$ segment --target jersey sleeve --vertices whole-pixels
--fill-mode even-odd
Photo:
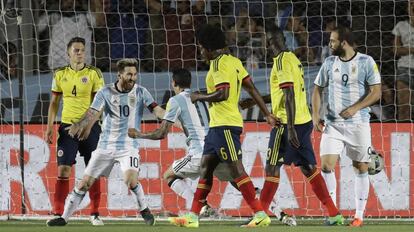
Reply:
[[[326,59],[325,61],[322,65],[315,79],[314,84],[321,87],[325,87],[328,86],[328,80],[327,71],[326,67],[327,67],[326,61],[327,63]]]
[[[104,108],[105,102],[104,95],[102,90],[101,90],[99,91],[98,91],[94,98],[94,99],[90,107],[91,108],[96,109],[94,110],[100,111]]]
[[[149,91],[145,88],[143,88],[143,100],[144,104],[148,107],[148,109],[152,112],[155,107],[159,105],[157,104],[152,96]]]
[[[251,80],[251,77],[248,72],[244,67],[241,62],[240,60],[239,68],[237,69],[240,77],[242,78],[240,79],[244,82],[245,81]]]
[[[289,61],[288,57],[284,57],[283,55],[279,58],[281,59],[276,59],[276,66],[273,68],[276,68],[275,73],[276,71],[278,78],[279,76],[279,86],[280,88],[284,88],[292,86],[294,82],[293,77],[291,70],[292,66],[290,62]]]
[[[381,79],[377,64],[375,62],[371,56],[367,61],[366,67],[367,69],[366,81],[368,84],[369,85],[374,85],[379,84],[381,83]]]
[[[227,73],[227,68],[224,62],[220,62],[220,60],[212,62],[213,67],[214,71],[212,75],[214,83],[214,86],[218,89],[225,87],[230,87],[230,81],[229,76]]]
[[[180,108],[178,103],[174,98],[170,98],[170,99],[167,104],[166,109],[166,111],[163,119],[173,123],[176,122],[177,119],[181,112],[181,108]]]
[[[100,69],[96,68],[95,73],[96,73],[96,77],[95,77],[93,86],[92,91],[94,93],[98,92],[98,90],[102,88],[104,85],[104,79],[102,73]]]
[[[59,72],[55,72],[53,77],[51,91],[55,93],[62,93],[62,90],[60,80],[60,74]]]

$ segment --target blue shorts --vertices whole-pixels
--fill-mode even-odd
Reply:
[[[283,127],[273,128],[270,135],[269,143],[267,152],[266,165],[280,165],[285,164],[289,165],[293,163],[297,166],[303,166],[311,164],[315,165],[316,163],[315,155],[311,141],[311,135],[313,127],[312,121],[304,124],[299,125],[295,125],[295,129],[297,133],[298,139],[300,143],[300,147],[297,149],[291,146],[288,140],[288,136],[287,125],[283,125]]]
[[[221,162],[226,162],[230,163],[242,159],[242,153],[240,140],[240,136],[242,132],[242,127],[226,126],[221,126],[219,127],[213,127],[209,128],[208,134],[205,138],[205,142],[204,146],[203,155],[209,155],[216,154],[219,158]]]
[[[76,138],[72,138],[65,129],[71,125],[63,123],[59,126],[58,132],[57,149],[57,157],[58,165],[66,165],[71,166],[76,163],[76,155],[79,151],[80,155],[84,157],[85,165],[89,162],[92,152],[96,149],[101,131],[100,125],[97,121],[93,126],[90,133],[88,138],[86,140],[80,141]]]

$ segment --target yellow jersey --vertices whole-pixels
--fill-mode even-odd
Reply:
[[[242,82],[248,78],[250,78],[248,73],[238,58],[228,54],[222,54],[210,62],[210,68],[207,74],[206,81],[207,93],[210,94],[223,87],[229,87],[229,95],[228,99],[220,102],[213,102],[209,104],[209,110],[210,120],[209,127],[229,126],[243,127],[243,120],[240,112],[238,106],[242,86]]]
[[[304,74],[303,67],[299,60],[295,55],[295,54],[289,51],[283,51],[276,56],[273,60],[274,60],[273,66],[271,72],[270,80],[272,112],[276,117],[280,118],[283,124],[287,124],[287,115],[285,105],[285,97],[283,92],[283,88],[293,86],[296,109],[294,124],[297,125],[306,123],[311,120],[311,115],[307,103],[304,81]]]
[[[93,95],[104,85],[104,79],[100,70],[93,66],[86,65],[82,70],[76,71],[69,66],[65,66],[57,69],[54,74],[51,91],[56,94],[62,94],[63,98],[63,107],[61,121],[63,123],[71,124],[80,120],[80,119],[88,109],[93,99]]]

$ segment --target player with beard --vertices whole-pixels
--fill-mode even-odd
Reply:
[[[353,34],[350,28],[338,27],[331,32],[329,45],[334,55],[326,58],[316,78],[312,100],[313,122],[315,130],[322,132],[320,151],[322,166],[322,173],[332,198],[336,203],[336,181],[334,169],[338,159],[345,149],[345,153],[352,161],[356,172],[355,181],[355,200],[356,210],[354,218],[349,226],[360,227],[363,223],[363,215],[367,201],[369,191],[368,164],[370,160],[371,144],[371,135],[369,107],[380,99],[381,91],[381,78],[376,64],[371,56],[355,51]],[[322,120],[320,116],[322,93],[323,88],[327,88],[328,99],[327,110]]]
[[[48,221],[47,226],[63,226],[67,224],[69,217],[73,214],[80,204],[86,193],[95,181],[101,176],[108,176],[115,163],[119,163],[124,177],[124,181],[130,190],[136,197],[138,209],[146,224],[154,226],[155,220],[148,207],[142,187],[138,180],[138,175],[140,160],[138,140],[128,137],[128,127],[134,127],[140,130],[144,107],[146,107],[159,118],[163,117],[165,112],[161,107],[157,105],[153,98],[146,88],[136,84],[137,78],[137,66],[138,62],[134,59],[123,59],[117,62],[118,78],[116,82],[102,88],[96,95],[91,105],[79,122],[74,123],[65,129],[70,136],[80,140],[84,139],[82,136],[89,126],[98,120],[101,112],[103,112],[103,119],[102,132],[100,136],[97,148],[93,153],[90,161],[85,170],[83,178],[74,189],[66,202],[63,215]]]

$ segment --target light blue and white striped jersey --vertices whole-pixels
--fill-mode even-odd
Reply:
[[[323,87],[328,87],[328,108],[325,117],[326,122],[351,122],[355,123],[362,122],[369,122],[370,117],[369,113],[370,109],[369,107],[362,109],[353,116],[353,117],[346,120],[339,116],[339,113],[348,107],[354,104],[368,94],[369,86],[379,84],[381,83],[381,78],[376,64],[371,56],[357,52],[355,56],[350,61],[343,61],[337,56],[331,56],[325,59],[313,84]]]
[[[200,105],[197,106],[191,102],[190,93],[191,93],[190,89],[185,89],[184,91],[170,98],[167,104],[166,111],[163,119],[168,121],[174,123],[179,120],[182,126],[184,132],[187,138],[186,143],[188,147],[188,153],[194,157],[200,158],[203,152],[204,140],[206,133],[206,129],[208,126],[208,121],[207,121],[204,109],[200,108]]]
[[[111,83],[113,84],[107,85],[97,92],[92,104],[90,107],[99,111],[103,109],[103,117],[102,132],[98,144],[98,148],[105,149],[114,149],[118,150],[133,149],[131,148],[137,149],[139,146],[137,139],[133,139],[128,136],[128,128],[134,128],[140,130],[144,107],[148,107],[151,111],[157,105],[153,98],[147,89],[136,84],[131,91],[125,93],[121,92],[116,88],[116,83]]]

